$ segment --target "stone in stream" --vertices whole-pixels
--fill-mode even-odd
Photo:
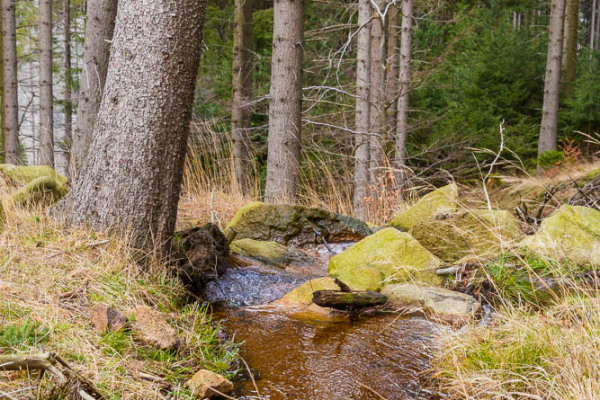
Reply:
[[[218,374],[208,370],[202,369],[197,372],[194,376],[187,381],[186,385],[198,399],[206,399],[219,398],[221,397],[220,393],[227,395],[233,390],[233,383],[224,377]]]
[[[523,235],[519,225],[515,218],[508,211],[500,210],[489,210],[469,209],[455,213],[443,215],[436,218],[415,222],[409,232],[423,246],[445,262],[453,263],[467,256],[475,256],[484,258],[497,256],[504,251],[511,249]]]
[[[564,205],[543,221],[537,233],[524,239],[520,245],[531,250],[540,255],[552,258],[563,259],[582,265],[600,265],[600,211],[588,207]]]
[[[394,228],[385,228],[353,245],[344,252],[331,258],[328,269],[330,276],[338,278],[353,290],[377,291],[388,284],[410,282],[422,282],[432,285],[441,285],[445,280],[434,272],[440,265],[440,260],[432,254],[408,233],[402,232]]]
[[[393,284],[383,288],[382,293],[388,296],[390,303],[400,307],[408,307],[426,314],[434,320],[440,321],[451,324],[455,326],[460,326],[472,320],[481,309],[480,303],[472,296],[442,288],[425,286],[410,284]]]
[[[315,261],[301,251],[272,241],[260,241],[247,238],[234,241],[230,243],[230,250],[237,255],[247,258],[256,262],[283,268],[292,265],[312,265]]]
[[[364,222],[357,219],[320,209],[294,205],[280,204],[275,205],[255,202],[242,207],[235,215],[224,231],[225,236],[231,241],[249,238],[262,241],[273,241],[285,245],[304,245],[318,242],[322,238],[329,242],[354,241],[359,240],[372,233],[371,229]]]
[[[456,212],[458,209],[458,189],[456,184],[450,184],[434,191],[426,195],[410,208],[401,213],[390,221],[387,225],[403,231],[409,231],[415,223],[432,219],[437,215]]]

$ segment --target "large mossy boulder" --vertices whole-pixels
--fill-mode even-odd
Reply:
[[[66,185],[67,181],[67,178],[57,172],[49,166],[17,166],[9,164],[0,164],[0,175],[10,186],[19,187],[31,183],[31,182],[40,178],[47,177],[54,179],[59,184]]]
[[[291,265],[310,265],[313,261],[312,259],[300,251],[272,241],[261,241],[247,238],[234,241],[230,243],[230,248],[231,252],[246,258],[257,261],[261,263],[277,267],[284,268]]]
[[[285,245],[301,245],[313,243],[316,238],[315,230],[329,242],[352,241],[359,240],[372,233],[370,229],[364,222],[354,218],[337,214],[321,209],[282,204],[276,205],[267,204],[260,202],[254,202],[245,206],[238,211],[226,228],[224,233],[229,241],[244,239],[248,238],[263,241],[273,241]]]
[[[377,291],[388,284],[410,282],[422,282],[432,285],[442,285],[443,279],[434,272],[440,264],[440,260],[427,250],[409,234],[393,228],[385,228],[355,244],[342,253],[331,258],[328,269],[330,276],[338,278],[353,290],[368,290]]]
[[[481,308],[481,304],[472,296],[442,288],[409,284],[393,284],[383,288],[382,293],[388,296],[388,302],[400,307],[407,307],[416,311],[422,312],[434,319],[439,320],[455,325],[461,325],[473,319]]]
[[[521,243],[522,246],[532,250],[536,253],[547,257],[566,260],[583,265],[600,265],[600,211],[588,207],[564,205],[543,221],[537,233],[524,239]]]
[[[409,231],[415,223],[433,219],[436,215],[456,212],[458,208],[458,187],[454,184],[450,184],[434,191],[421,198],[417,203],[391,220],[387,225],[403,231]]]
[[[31,181],[14,192],[9,195],[6,200],[7,204],[15,206],[28,207],[34,207],[40,205],[49,206],[58,202],[61,198],[65,196],[68,191],[67,187],[52,177],[48,176],[43,176]]]
[[[452,263],[466,256],[489,257],[495,257],[505,250],[512,248],[523,236],[518,222],[508,211],[500,210],[480,210],[470,209],[432,219],[425,220],[415,223],[409,232],[417,240],[427,249],[445,262]]]

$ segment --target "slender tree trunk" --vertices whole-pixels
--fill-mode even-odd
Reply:
[[[564,21],[566,0],[552,0],[549,30],[549,39],[545,83],[541,127],[538,148],[538,157],[548,151],[556,150],[557,146],[557,130],[559,99],[560,83],[562,62],[563,40]]]
[[[303,42],[304,20],[304,8],[302,0],[274,0],[274,11],[272,66],[269,109],[268,161],[265,200],[270,203],[295,201],[299,185],[300,175],[301,127]]]
[[[82,166],[92,140],[94,126],[96,121],[106,80],[108,64],[117,11],[117,0],[87,0],[86,21],[83,66],[79,94],[77,121],[73,134],[72,157],[71,161],[73,179],[78,175]]]
[[[52,214],[63,217],[68,226],[84,224],[96,229],[128,231],[132,245],[147,249],[155,245],[164,251],[174,230],[200,54],[206,0],[128,0],[119,2],[108,76],[90,148],[79,177],[67,197],[55,207]]]
[[[0,108],[1,116],[2,120],[0,124],[0,162],[5,164],[5,140],[6,142],[4,122],[5,120],[4,81],[4,64],[3,35],[2,20],[0,17],[0,54],[2,55],[0,58]]]
[[[40,85],[40,164],[54,167],[54,148],[53,125],[53,109],[52,48],[53,39],[52,32],[52,0],[39,0],[39,59],[40,73],[39,72]]]
[[[563,68],[564,72],[563,77],[563,83],[565,92],[568,96],[572,96],[574,93],[574,86],[576,77],[577,59],[578,30],[579,8],[579,0],[567,0],[565,21],[564,42]]]
[[[398,41],[399,31],[398,24],[399,8],[395,5],[391,5],[388,11],[387,34],[387,50],[386,73],[386,119],[386,136],[394,135],[396,131],[397,115],[398,83]],[[387,136],[386,141],[390,138]]]
[[[595,30],[596,32],[595,26],[597,22],[596,17],[596,8],[597,0],[593,0],[591,12],[591,16],[590,35],[590,49],[593,50],[595,49]]]
[[[3,52],[4,96],[3,121],[5,140],[5,162],[11,164],[18,164],[19,160],[18,107],[18,91],[16,29],[16,23],[15,10],[16,0],[2,0],[2,18]]]
[[[357,73],[356,88],[357,96],[355,112],[355,127],[357,134],[355,138],[355,156],[354,179],[353,208],[355,216],[362,219],[366,218],[366,209],[365,204],[368,196],[369,176],[369,125],[370,121],[369,114],[370,109],[369,104],[370,83],[371,15],[371,8],[369,0],[359,0],[358,21],[358,25],[360,30],[358,34],[357,53]]]
[[[406,177],[406,145],[409,128],[408,124],[409,96],[411,76],[411,55],[412,35],[413,13],[413,0],[403,0],[402,7],[401,49],[400,50],[400,69],[399,73],[400,91],[398,102],[398,118],[396,136],[395,158],[396,180],[397,187],[401,187],[405,183]]]
[[[383,144],[384,108],[384,63],[385,57],[384,44],[384,24],[377,9],[373,5],[372,9],[371,46],[370,85],[370,146],[370,161],[369,165],[370,173],[370,183],[372,191],[371,197],[377,196],[377,191],[376,187],[380,182],[383,175],[383,157],[384,159]],[[381,12],[383,12],[386,2],[385,0],[375,0],[371,3],[375,3]]]
[[[64,0],[64,40],[65,44],[64,53],[65,89],[64,96],[64,117],[65,115],[64,130],[65,137],[67,144],[67,150],[70,152],[72,141],[72,77],[71,54],[71,21],[70,0]],[[70,176],[70,163],[68,161],[67,166],[68,175]],[[70,161],[70,156],[67,156],[67,160]]]
[[[253,0],[235,0],[234,31],[232,101],[232,119],[233,155],[236,185],[242,194],[249,194],[251,187],[251,176],[252,166],[251,162],[250,133],[251,115],[252,111],[250,103],[252,96],[252,22]]]

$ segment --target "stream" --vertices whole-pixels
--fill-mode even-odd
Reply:
[[[421,318],[402,318],[395,314],[380,313],[361,317],[359,321],[350,322],[347,315],[339,313],[328,316],[304,312],[270,304],[307,280],[327,275],[326,264],[330,255],[326,248],[318,248],[312,252],[316,264],[311,268],[273,268],[257,265],[241,268],[231,268],[218,280],[207,287],[207,297],[215,306],[214,316],[241,347],[241,356],[254,375],[254,381],[248,377],[237,382],[235,394],[240,400],[375,400],[428,399],[432,397],[421,386],[422,374],[429,366],[428,350],[432,345],[433,334],[442,328]],[[336,254],[342,251],[351,244],[330,245]]]

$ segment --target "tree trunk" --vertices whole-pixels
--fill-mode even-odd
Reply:
[[[251,187],[251,174],[252,170],[250,140],[251,107],[250,103],[252,96],[252,22],[253,0],[235,0],[234,30],[232,100],[232,121],[233,155],[235,174],[235,184],[242,194],[249,194]]]
[[[52,29],[52,0],[39,0],[39,58],[40,104],[40,164],[54,167],[54,148],[53,125],[53,85],[52,72],[53,68],[52,59],[52,46],[53,42]]]
[[[409,96],[411,76],[411,58],[413,0],[404,0],[402,4],[402,17],[401,40],[399,82],[400,83],[398,103],[398,116],[396,136],[395,156],[396,182],[397,187],[401,187],[405,183],[406,177],[406,145],[409,127],[408,124]]]
[[[356,88],[357,96],[355,112],[355,129],[357,133],[355,139],[355,156],[354,179],[353,207],[354,215],[361,219],[366,219],[366,210],[365,203],[368,196],[369,174],[369,118],[370,68],[371,30],[371,8],[369,0],[359,0],[358,21],[359,30],[357,48],[357,69]]]
[[[72,141],[72,78],[71,55],[71,21],[70,0],[64,0],[64,43],[65,41],[64,58],[65,86],[64,99],[64,114],[65,118],[64,127],[64,132],[69,154]],[[67,155],[67,168],[68,174],[70,177],[70,156]]]
[[[397,120],[398,79],[399,68],[398,63],[398,43],[399,29],[398,24],[399,8],[395,5],[391,5],[388,11],[387,34],[387,50],[386,73],[386,135],[386,142],[391,134],[395,136]]]
[[[74,132],[72,150],[72,175],[73,179],[77,176],[87,154],[91,142],[94,127],[98,114],[106,79],[109,58],[117,11],[117,0],[87,0],[86,21],[83,66],[79,94],[77,120]]]
[[[596,17],[596,8],[597,0],[593,0],[591,11],[591,15],[590,36],[590,49],[593,50],[595,49],[595,30],[596,32],[595,26],[597,22]],[[590,56],[591,58],[591,54],[590,52]]]
[[[3,120],[5,139],[5,162],[14,165],[18,164],[19,160],[18,109],[18,91],[16,29],[16,23],[15,10],[16,0],[2,0],[3,69],[4,79],[4,86],[3,95],[4,97]]]
[[[578,30],[579,8],[579,0],[567,0],[565,21],[564,42],[563,68],[564,72],[563,79],[563,84],[566,94],[570,96],[574,94],[574,88],[576,76],[577,58]]]
[[[369,162],[370,175],[371,197],[376,197],[378,194],[377,185],[381,183],[381,178],[383,175],[383,161],[384,155],[383,148],[384,102],[384,63],[385,57],[384,44],[384,22],[381,18],[379,11],[384,12],[386,0],[374,0],[371,4],[375,3],[379,10],[372,6],[371,49],[370,82],[370,141],[370,164]]]
[[[111,55],[106,84],[88,155],[85,159],[80,174],[68,196],[54,208],[53,214],[64,219],[67,226],[86,225],[99,230],[112,230],[128,233],[131,244],[139,248],[150,249],[155,246],[161,250],[168,250],[168,243],[174,231],[188,134],[200,54],[206,0],[130,0],[119,2]]]
[[[541,127],[538,148],[538,159],[543,153],[557,149],[557,129],[559,100],[560,80],[561,76],[565,6],[566,0],[552,0],[549,30],[549,37],[547,61]]]
[[[267,178],[265,196],[265,200],[270,203],[285,202],[294,202],[298,191],[300,176],[302,83],[304,16],[303,0],[274,0],[274,11],[272,66],[269,108],[269,124]]]

